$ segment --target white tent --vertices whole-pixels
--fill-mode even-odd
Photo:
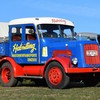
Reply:
[[[0,22],[0,37],[8,37],[8,23],[4,22]]]

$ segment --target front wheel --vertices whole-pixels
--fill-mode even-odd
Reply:
[[[1,84],[6,87],[11,87],[16,85],[17,83],[17,79],[14,78],[14,72],[12,68],[12,66],[9,62],[5,62],[2,66],[1,68],[0,77]]]
[[[69,84],[70,80],[70,79],[65,73],[63,68],[58,62],[54,61],[50,63],[47,67],[45,73],[45,77],[47,84],[50,88],[56,89],[60,89],[64,88]]]

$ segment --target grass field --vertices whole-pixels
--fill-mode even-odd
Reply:
[[[44,87],[40,86],[42,87],[31,86],[27,86],[23,85],[25,86],[15,87],[1,87],[0,85],[0,100],[100,100],[100,87],[86,87],[79,85],[73,85],[69,87],[71,88],[65,89],[49,89],[48,87]]]

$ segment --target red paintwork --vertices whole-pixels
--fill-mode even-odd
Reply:
[[[98,56],[87,56],[86,53],[87,50],[95,50],[99,52],[99,48],[98,45],[93,44],[89,45],[91,44],[85,44],[84,49],[84,55],[86,64],[100,64],[100,58],[98,53]]]
[[[67,72],[67,68],[71,67],[71,65],[70,58],[60,57],[56,57],[49,59],[45,65],[45,67],[43,67],[42,71],[43,69],[43,75],[44,75],[46,67],[47,67],[48,63],[53,62],[51,61],[56,61],[60,63],[63,67],[65,72]]]
[[[11,69],[10,71],[9,67],[5,66],[2,70],[1,77],[4,83],[8,83],[11,78]]]
[[[43,65],[39,66],[30,66],[32,65],[28,66],[22,66],[18,64],[14,61],[15,60],[10,57],[5,57],[3,58],[2,58],[0,62],[5,61],[9,61],[11,64],[13,68],[14,72],[14,77],[17,77],[26,75],[30,75],[41,76],[42,74],[42,70],[41,72]]]
[[[31,75],[38,76],[42,76],[42,69],[44,66],[45,65],[40,65],[42,66],[38,65],[33,66],[35,65],[31,66],[25,66],[23,67],[23,71],[25,75]]]
[[[56,57],[50,59],[50,61],[49,59],[45,65],[36,65],[30,66],[32,65],[28,66],[23,66],[19,65],[15,62],[13,58],[7,57],[5,57],[1,59],[0,62],[1,63],[3,61],[9,61],[11,64],[13,68],[14,73],[14,77],[25,76],[43,76],[44,78],[45,74],[45,70],[47,66],[50,62],[55,61],[59,62],[62,66],[65,72],[66,73],[70,74],[71,73],[91,73],[100,72],[100,68],[76,68],[78,67],[72,68],[70,60],[70,58],[60,57]],[[51,69],[49,72],[50,81],[54,84],[56,84],[54,85],[59,84],[60,81],[62,76],[61,74],[58,74],[59,78],[58,79],[51,75],[54,75],[56,72],[57,70],[57,73],[60,73],[59,69],[55,68],[56,69]],[[2,70],[5,70],[3,71],[2,72],[2,80],[3,78],[4,82],[8,82],[10,80],[7,80],[7,77],[9,77],[10,73],[8,76],[5,77],[5,75],[10,71],[6,68]],[[54,80],[54,83],[53,82]]]
[[[60,57],[54,57],[56,58],[51,58],[47,63],[45,66],[50,62],[53,61],[57,61],[63,66],[65,73],[70,73],[68,74],[73,73],[91,73],[100,72],[100,68],[78,68],[77,66],[74,68],[73,69],[70,61],[70,58]]]
[[[72,56],[72,54],[71,50],[55,50],[53,54],[53,57],[58,57],[56,56],[63,55]]]
[[[22,66],[18,65],[14,60],[13,58],[9,57],[3,57],[0,61],[0,63],[4,61],[9,61],[11,64],[13,68],[14,73],[14,77],[21,76],[25,75],[24,74]]]
[[[67,68],[67,73],[92,73],[99,72],[100,74],[100,68]]]
[[[66,73],[67,71],[67,69],[70,65],[70,59],[68,58],[62,57],[58,57],[52,58],[44,65],[39,65],[27,66],[23,66],[19,65],[15,62],[13,58],[7,57],[5,57],[1,59],[1,62],[5,60],[10,62],[13,68],[14,72],[14,77],[23,76],[29,75],[40,76],[44,76],[45,71],[45,67],[46,68],[48,63],[52,61],[58,61],[63,67]]]
[[[52,68],[49,70],[48,76],[50,83],[52,83],[54,85],[59,85],[57,84],[61,83],[62,79],[62,74],[61,70],[57,67],[56,66]]]
[[[35,66],[37,65],[33,66],[35,65],[31,66],[32,65],[28,66],[22,66],[16,63],[13,58],[9,57],[5,57],[1,59],[0,62],[5,61],[9,61],[11,64],[13,68],[14,72],[14,77],[24,76],[25,75],[26,76],[27,75],[31,76],[30,75],[38,76],[42,76],[43,70],[42,70],[44,66],[42,64],[41,66],[39,65]]]

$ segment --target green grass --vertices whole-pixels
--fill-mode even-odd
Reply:
[[[74,85],[67,89],[49,89],[48,87],[44,87],[28,86],[12,87],[1,87],[0,85],[0,100],[100,100],[100,87],[92,87],[76,86]]]

